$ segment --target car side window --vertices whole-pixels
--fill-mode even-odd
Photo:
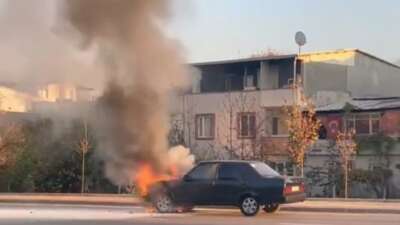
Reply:
[[[217,164],[213,163],[208,163],[204,164],[201,164],[191,171],[188,175],[189,178],[195,180],[205,180],[214,179],[216,174],[216,172]]]
[[[241,180],[242,178],[240,169],[240,165],[220,165],[218,172],[218,179],[221,180]]]

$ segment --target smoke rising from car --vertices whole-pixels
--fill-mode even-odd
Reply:
[[[41,0],[39,5],[37,1],[15,0],[0,0],[0,27],[1,31],[0,54],[1,65],[0,72],[0,81],[3,84],[8,84],[12,87],[16,85],[26,91],[34,91],[38,86],[49,83],[74,83],[95,88],[101,88],[100,85],[104,82],[97,67],[93,66],[93,58],[90,53],[79,52],[66,40],[57,34],[57,30],[53,27],[56,16],[56,1],[50,0]]]
[[[179,150],[168,152],[168,144],[167,137],[169,128],[168,97],[173,90],[183,88],[187,85],[186,75],[187,71],[178,43],[165,35],[162,28],[170,17],[169,1],[158,0],[64,0],[60,6],[63,19],[59,26],[64,34],[76,41],[83,50],[96,50],[98,58],[107,76],[107,81],[105,91],[98,104],[98,115],[95,124],[101,143],[102,154],[105,158],[106,175],[116,184],[128,184],[133,181],[136,168],[142,162],[149,163],[156,171],[163,172],[173,160],[177,167],[186,167],[194,161],[185,150]]]

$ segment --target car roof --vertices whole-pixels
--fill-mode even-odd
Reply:
[[[257,161],[241,160],[206,160],[208,161],[203,161],[199,162],[199,164],[214,163],[225,164],[223,163],[237,164],[241,164],[245,163],[246,164],[259,162],[261,161]]]

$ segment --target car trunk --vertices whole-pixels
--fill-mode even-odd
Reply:
[[[304,178],[298,177],[286,177],[285,180],[285,182],[283,190],[283,195],[286,196],[294,195],[298,194],[305,193],[304,180]]]

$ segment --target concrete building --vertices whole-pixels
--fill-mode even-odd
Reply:
[[[30,86],[26,87],[23,85],[19,85],[12,83],[0,84],[0,111],[4,112],[25,113],[35,113],[54,112],[67,113],[65,109],[78,108],[78,104],[82,104],[95,100],[94,89],[70,84],[60,84],[54,83],[41,86],[37,88]]]
[[[0,111],[13,112],[27,112],[31,110],[32,108],[32,103],[33,97],[26,93],[25,93],[13,88],[5,86],[0,86]]]
[[[196,78],[191,92],[180,97],[176,102],[179,106],[174,114],[181,124],[185,138],[185,143],[201,158],[232,158],[236,157],[251,158],[253,154],[263,155],[279,172],[290,175],[295,171],[287,155],[286,148],[288,134],[282,107],[295,101],[291,85],[295,79],[301,79],[303,83],[302,90],[320,107],[346,102],[354,98],[380,98],[400,96],[400,90],[397,86],[400,82],[400,67],[391,63],[356,49],[311,53],[306,53],[299,55],[276,55],[243,59],[200,63],[191,64],[196,70]],[[317,158],[315,162],[323,162]]]
[[[93,100],[94,96],[93,95],[94,89],[86,87],[76,85],[72,84],[68,84],[50,83],[52,84],[47,84],[39,88],[37,92],[39,101],[53,102],[62,101],[69,101],[73,102],[82,101],[89,101]]]
[[[375,181],[369,182],[360,182],[356,175],[351,183],[351,193],[353,197],[381,197],[400,198],[400,142],[398,141],[400,136],[400,97],[392,97],[390,98],[362,98],[352,99],[345,102],[339,102],[323,106],[318,108],[318,116],[324,128],[324,135],[320,135],[320,139],[311,149],[308,155],[308,170],[314,177],[314,185],[310,186],[310,193],[314,196],[334,196],[332,184],[329,181],[328,171],[329,167],[336,167],[330,163],[338,160],[337,152],[333,143],[339,130],[345,130],[354,129],[356,133],[356,137],[358,144],[358,150],[357,155],[354,155],[351,162],[351,168],[355,174],[362,172],[364,176],[373,174]],[[331,179],[333,174],[339,175],[337,172],[331,171]],[[323,172],[317,173],[317,169]],[[385,175],[382,171],[387,171]]]

